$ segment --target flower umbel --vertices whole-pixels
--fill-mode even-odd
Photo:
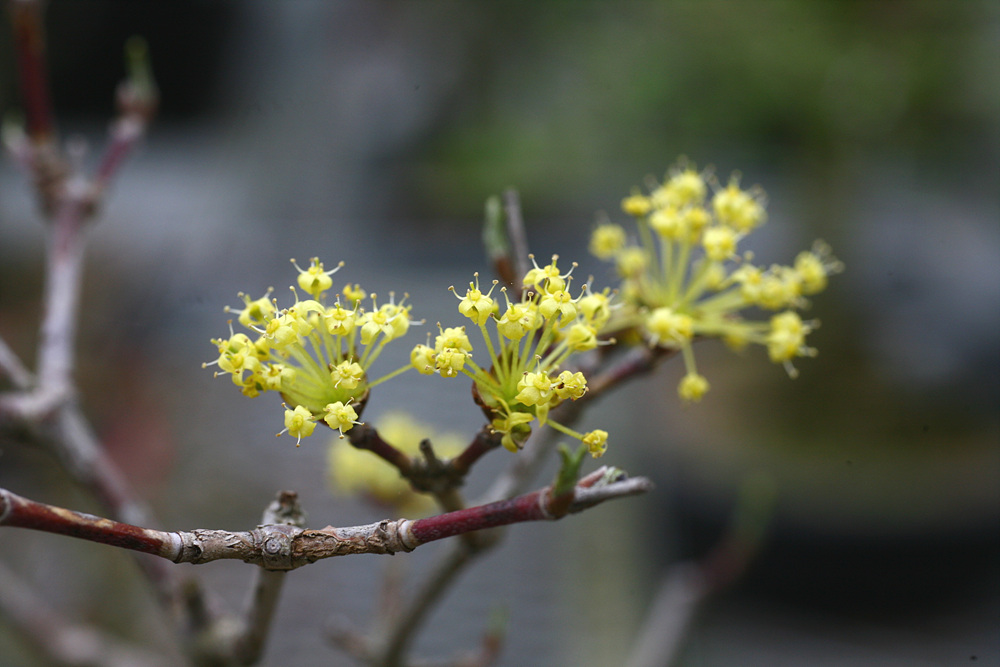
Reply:
[[[797,373],[791,362],[795,357],[815,355],[815,350],[805,345],[805,336],[819,324],[802,320],[795,312],[809,305],[805,297],[824,290],[829,276],[844,269],[825,243],[817,241],[811,250],[800,253],[791,266],[773,265],[767,268],[754,265],[752,253],[738,254],[739,243],[766,220],[766,198],[761,188],[742,189],[737,174],[723,187],[709,174],[682,163],[669,172],[664,183],[652,185],[647,195],[636,190],[622,201],[622,210],[636,219],[638,242],[625,242],[623,227],[604,221],[594,229],[590,251],[599,258],[613,262],[622,278],[623,307],[613,314],[603,331],[640,331],[650,345],[681,350],[687,371],[677,390],[685,401],[698,401],[709,389],[708,381],[697,372],[691,341],[697,338],[718,337],[737,348],[752,342],[766,347],[771,361],[783,364],[793,378]],[[743,312],[753,308],[779,312],[769,322],[747,319]]]
[[[572,437],[583,441],[585,436],[549,419],[549,412],[565,400],[577,400],[587,392],[585,375],[564,368],[572,354],[592,349],[598,345],[597,332],[610,315],[608,292],[594,294],[587,285],[575,298],[570,291],[572,268],[564,274],[557,264],[559,257],[553,256],[549,264],[539,267],[532,256],[533,267],[524,277],[525,293],[513,302],[505,290],[500,290],[507,305],[502,314],[491,290],[484,294],[480,289],[477,275],[459,305],[459,311],[479,329],[488,355],[488,364],[481,365],[472,359],[473,349],[464,327],[440,328],[433,347],[418,344],[411,353],[411,365],[422,373],[453,377],[464,374],[474,381],[474,395],[488,417],[494,431],[502,434],[502,445],[516,452],[530,436],[532,423],[547,424]],[[595,457],[604,453],[607,433],[600,446],[591,443],[590,450]]]
[[[317,257],[313,258],[306,270],[295,264],[299,274],[296,284],[313,298],[301,301],[294,287],[290,288],[296,301],[290,307],[278,309],[276,300],[269,298],[271,290],[257,300],[243,294],[244,307],[238,311],[238,320],[255,338],[243,333],[233,333],[230,322],[230,338],[211,340],[220,355],[214,362],[249,398],[270,390],[280,393],[285,402],[285,428],[279,433],[294,436],[298,442],[312,434],[317,423],[324,423],[343,434],[357,424],[370,388],[408,369],[404,367],[374,381],[369,380],[369,369],[388,342],[405,334],[410,326],[410,306],[395,300],[392,294],[388,303],[378,304],[376,295],[371,295],[371,309],[367,310],[360,304],[366,293],[357,285],[346,285],[344,303],[338,295],[329,305],[324,294],[333,285],[331,277],[343,264],[327,271]]]

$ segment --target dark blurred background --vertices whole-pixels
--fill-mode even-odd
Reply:
[[[714,387],[701,404],[682,408],[675,395],[679,363],[601,403],[584,423],[613,433],[606,462],[655,478],[657,491],[551,525],[516,527],[504,545],[467,574],[432,619],[417,653],[440,656],[472,644],[497,606],[511,609],[505,665],[603,665],[619,663],[639,628],[656,583],[673,562],[702,555],[719,538],[743,479],[760,473],[773,479],[779,495],[768,539],[746,576],[701,613],[682,656],[683,665],[1000,665],[1000,3],[983,1],[501,2],[49,2],[51,90],[63,138],[84,137],[99,156],[129,35],[148,39],[163,111],[117,181],[91,240],[79,345],[81,397],[103,439],[171,529],[252,527],[277,489],[297,488],[315,525],[367,523],[380,511],[334,497],[324,485],[325,443],[315,436],[298,448],[272,435],[282,426],[277,399],[247,400],[199,366],[214,357],[208,338],[226,333],[223,305],[293,282],[288,257],[348,262],[338,277],[378,292],[410,292],[415,316],[445,323],[460,321],[447,287],[488,269],[478,240],[483,201],[510,185],[520,190],[534,252],[574,260],[602,286],[614,277],[585,251],[589,232],[600,211],[624,222],[617,202],[649,174],[660,177],[679,156],[762,185],[769,195],[769,223],[747,241],[761,263],[787,262],[821,236],[847,266],[809,310],[823,325],[810,339],[821,355],[801,362],[793,382],[758,349],[739,356],[710,343],[698,347],[699,367]],[[143,641],[168,642],[127,557],[104,547],[8,529],[0,534],[0,558],[71,615]],[[349,664],[320,637],[324,621],[336,611],[363,627],[371,616],[385,559],[370,557],[319,564],[291,575],[265,664]],[[35,355],[44,234],[25,178],[8,159],[0,163],[0,335],[28,361]],[[467,434],[479,425],[465,384],[408,376],[379,388],[364,417],[400,407]],[[49,456],[14,442],[1,442],[0,485],[41,500],[99,514],[101,508],[57,470]],[[7,14],[0,21],[0,113],[18,109]],[[245,592],[248,568],[224,562],[198,570],[236,604]],[[0,662],[17,667],[40,664],[12,630],[0,625]],[[510,457],[502,451],[483,464],[468,485],[474,497]],[[403,558],[415,578],[436,552],[432,545]],[[417,329],[383,363],[391,370],[425,334]]]

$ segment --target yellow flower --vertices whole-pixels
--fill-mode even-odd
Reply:
[[[693,333],[693,321],[690,316],[677,312],[666,306],[652,311],[646,320],[645,327],[651,334],[653,343],[669,346],[679,346],[691,340]]]
[[[791,313],[808,305],[806,297],[824,290],[830,276],[843,270],[843,265],[831,255],[829,247],[818,241],[811,251],[799,253],[792,266],[774,265],[766,269],[754,264],[752,253],[736,254],[741,241],[766,221],[766,196],[758,186],[743,190],[735,173],[724,188],[709,177],[684,164],[671,169],[665,183],[652,186],[647,196],[635,191],[622,207],[637,220],[637,242],[627,243],[624,230],[615,232],[622,245],[599,244],[591,237],[592,252],[600,258],[613,261],[621,278],[619,307],[593,326],[599,331],[612,331],[620,341],[631,341],[641,334],[648,344],[681,350],[687,372],[678,389],[685,400],[698,400],[707,390],[708,382],[696,371],[692,343],[695,339],[717,338],[736,348],[755,343],[767,348],[769,357],[795,374],[790,358],[816,353],[802,342],[809,326],[797,331],[787,324],[748,319],[745,312],[754,307]],[[590,294],[578,299],[577,308],[587,315],[591,312]]]
[[[413,349],[410,356],[411,366],[422,374],[429,375],[433,375],[435,363],[435,353],[433,349],[426,345],[422,344],[418,344]]]
[[[575,262],[567,274],[561,274],[557,266],[558,255],[552,255],[551,263],[543,267],[538,266],[533,255],[528,255],[534,267],[523,278],[524,287],[534,287],[544,293],[549,294],[566,289],[567,280],[576,266]]]
[[[340,434],[340,438],[344,438],[344,433],[352,429],[354,425],[361,423],[357,421],[358,415],[350,403],[345,404],[339,401],[326,405],[324,410],[326,415],[323,419],[330,428],[338,430]]]
[[[367,295],[366,291],[358,284],[347,284],[342,289],[342,294],[347,301],[352,304],[359,304]]]
[[[444,348],[439,352],[435,354],[435,367],[439,372],[442,377],[450,378],[458,376],[464,368],[465,364],[468,359],[468,354],[460,349],[456,348]]]
[[[540,326],[542,320],[538,315],[536,302],[528,302],[508,303],[507,309],[503,316],[498,320],[497,329],[503,336],[511,340],[520,340],[524,335]]]
[[[695,402],[699,401],[709,389],[709,385],[706,379],[698,373],[690,372],[685,375],[678,386],[678,394],[684,401]]]
[[[535,373],[527,371],[517,385],[519,392],[514,399],[525,405],[530,406],[541,405],[549,402],[553,395],[552,379],[544,372]]]
[[[304,270],[299,267],[293,258],[291,262],[299,272],[297,282],[301,289],[315,297],[327,290],[332,286],[332,279],[330,276],[344,266],[342,261],[333,269],[328,271],[324,271],[324,265],[315,257],[310,260],[310,265],[308,269]]]
[[[790,376],[795,377],[798,371],[790,364],[792,359],[798,356],[815,356],[816,350],[805,345],[805,336],[813,330],[815,324],[803,322],[797,313],[790,310],[771,317],[771,327],[766,340],[769,355],[772,362],[784,364]]]
[[[608,432],[601,430],[594,430],[584,435],[582,439],[583,444],[587,445],[589,452],[593,458],[598,458],[604,455],[607,448],[607,444]]]
[[[750,192],[739,189],[738,179],[734,177],[726,188],[716,193],[712,203],[716,216],[721,223],[728,225],[740,232],[749,232],[766,220],[762,194],[758,192]]]
[[[603,224],[596,227],[592,233],[589,247],[592,254],[601,259],[611,259],[620,250],[625,246],[626,240],[625,230],[620,225],[614,224]]]
[[[479,287],[479,275],[477,271],[474,275],[474,283],[470,282],[469,287],[464,298],[460,297],[459,313],[476,322],[477,326],[483,326],[496,310],[496,302],[490,296],[498,281],[494,280],[489,292],[483,294]],[[451,291],[457,295],[452,286]]]
[[[295,436],[298,442],[312,434],[317,422],[321,421],[343,432],[350,428],[363,406],[371,388],[406,369],[399,369],[373,381],[369,377],[370,370],[386,343],[405,334],[410,326],[410,306],[391,301],[378,307],[373,297],[373,312],[367,312],[357,301],[365,292],[357,285],[345,289],[345,297],[351,305],[345,309],[338,297],[332,305],[326,305],[325,292],[332,284],[331,276],[343,263],[328,272],[318,258],[313,258],[307,270],[296,265],[298,287],[316,298],[301,300],[293,286],[295,304],[280,310],[275,301],[268,299],[270,292],[256,301],[241,293],[244,305],[239,314],[239,322],[259,336],[254,341],[244,333],[233,334],[231,323],[229,339],[212,339],[220,355],[212,364],[218,366],[221,373],[231,374],[233,383],[249,398],[269,391],[280,392],[286,405],[284,433]],[[330,424],[330,405],[339,405],[336,419]]]
[[[724,226],[715,226],[705,230],[702,240],[706,255],[711,260],[715,262],[722,262],[734,257],[738,239],[737,233],[732,228]]]
[[[646,197],[636,192],[622,200],[622,208],[625,213],[638,217],[646,215],[650,210],[652,206],[652,202]]]
[[[530,435],[533,423],[548,425],[580,440],[583,436],[548,419],[549,412],[565,400],[578,400],[586,391],[586,379],[582,373],[564,370],[563,366],[574,353],[590,350],[598,345],[597,328],[609,320],[611,312],[609,290],[594,294],[588,284],[577,298],[570,296],[572,268],[563,274],[557,265],[558,256],[553,256],[550,264],[541,267],[531,258],[533,267],[523,277],[524,290],[519,301],[512,302],[505,289],[501,290],[507,303],[506,311],[499,317],[492,314],[493,304],[478,304],[484,296],[478,289],[478,275],[464,298],[459,297],[459,313],[477,321],[486,349],[480,356],[489,362],[482,367],[473,358],[473,349],[464,327],[440,327],[433,351],[426,345],[416,345],[411,354],[411,365],[423,374],[432,374],[431,365],[443,377],[455,377],[462,373],[473,380],[476,400],[488,416],[493,431],[502,434],[501,441],[505,448],[516,452]]]
[[[334,387],[340,387],[344,389],[354,389],[360,384],[364,377],[364,370],[361,365],[354,361],[344,360],[332,368],[331,373],[331,379],[334,383]]]
[[[302,437],[309,437],[313,432],[316,425],[312,413],[302,406],[297,406],[293,409],[286,408],[284,416],[285,429],[278,433],[279,436],[285,433],[297,438],[296,447],[300,444]]]
[[[464,327],[455,327],[443,328],[438,324],[440,333],[435,340],[435,350],[439,352],[444,349],[451,348],[467,352],[471,352],[473,348],[466,334]]]
[[[583,373],[564,370],[557,377],[557,383],[553,388],[555,393],[558,398],[576,400],[583,396],[587,390],[587,382]]]

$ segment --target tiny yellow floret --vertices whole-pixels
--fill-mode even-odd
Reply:
[[[689,167],[674,175],[665,186],[670,202],[677,206],[685,206],[699,203],[704,199],[707,189],[704,177]]]
[[[515,397],[516,400],[525,405],[529,406],[542,405],[548,403],[551,399],[553,395],[552,379],[545,372],[526,372],[517,385],[519,392]]]
[[[690,402],[698,402],[710,388],[706,378],[699,374],[693,372],[685,375],[682,379],[678,386],[678,394],[684,400]]]
[[[652,311],[646,320],[645,326],[651,337],[653,345],[671,346],[675,347],[690,341],[693,335],[693,322],[690,316],[677,312],[668,307],[661,307]]]
[[[646,252],[640,247],[633,246],[625,248],[616,255],[616,262],[619,274],[623,277],[627,278],[636,277],[643,273],[649,264],[649,258]]]
[[[310,436],[315,430],[316,424],[311,413],[304,406],[296,406],[294,410],[285,408],[284,419],[285,429],[278,433],[279,436],[287,432],[291,436],[297,438],[296,446],[299,446],[302,438]]]
[[[607,442],[608,434],[606,431],[597,429],[589,432],[583,436],[582,441],[588,448],[589,452],[593,458],[598,458],[604,455],[607,448]]]
[[[411,352],[410,359],[411,366],[420,373],[426,375],[433,375],[435,367],[435,353],[433,349],[426,345],[422,344],[417,344]]]
[[[440,333],[435,340],[435,351],[439,352],[447,348],[451,348],[467,352],[471,352],[473,348],[465,331],[465,327],[455,327],[443,328],[438,324]]]
[[[589,248],[591,253],[600,259],[610,259],[625,246],[626,240],[625,230],[620,225],[607,223],[599,225],[593,230],[590,241]]]
[[[795,259],[794,267],[801,280],[803,294],[813,294],[824,290],[827,285],[827,279],[828,271],[821,257],[814,252],[803,251]]]
[[[495,300],[490,296],[498,281],[494,281],[490,289],[486,294],[482,293],[479,287],[479,276],[478,272],[474,274],[475,282],[470,284],[464,298],[460,297],[459,312],[464,316],[475,321],[478,326],[484,325],[497,308]],[[449,289],[455,294],[454,287]]]
[[[290,260],[299,272],[297,280],[299,287],[311,295],[316,296],[332,287],[332,279],[330,276],[338,271],[344,265],[341,261],[334,269],[327,271],[324,270],[324,266],[317,257],[311,258],[309,268],[304,270],[298,266],[294,259]]]
[[[345,299],[352,304],[359,304],[367,295],[366,291],[358,284],[346,284],[341,291]]]
[[[705,230],[703,235],[702,242],[707,257],[714,262],[722,262],[733,257],[737,246],[738,235],[732,228],[723,226],[714,226]]]
[[[356,362],[346,360],[334,366],[331,370],[331,377],[335,387],[340,387],[344,389],[355,389],[364,378],[365,374],[363,367]]]
[[[623,199],[621,205],[624,212],[635,217],[641,217],[646,215],[652,208],[652,203],[649,198],[635,191],[632,195]]]
[[[358,415],[350,403],[344,404],[343,402],[337,401],[326,406],[323,420],[332,428],[340,431],[340,438],[344,438],[344,433],[352,429],[354,425],[359,424],[358,420]]]
[[[770,359],[776,363],[783,363],[791,376],[795,377],[797,372],[790,364],[791,360],[798,356],[814,356],[816,352],[814,348],[810,348],[805,345],[805,336],[812,331],[813,325],[802,321],[799,315],[793,311],[786,311],[771,318],[771,329],[767,336],[767,346]]]
[[[443,349],[436,353],[435,360],[435,367],[439,372],[442,377],[449,378],[457,377],[462,371],[469,356],[466,352],[458,348],[448,348],[443,348]]]
[[[573,372],[565,370],[558,375],[554,389],[556,396],[561,399],[577,400],[585,394],[588,388],[586,378],[582,372]]]

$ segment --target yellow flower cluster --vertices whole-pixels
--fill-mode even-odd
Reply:
[[[395,302],[391,294],[389,302],[378,306],[376,294],[371,295],[372,310],[360,306],[366,294],[358,285],[347,285],[343,291],[345,302],[339,296],[328,306],[324,295],[332,286],[332,276],[343,264],[327,271],[316,257],[305,270],[292,261],[299,273],[296,284],[312,298],[301,300],[292,286],[295,304],[279,310],[270,290],[258,300],[241,293],[244,304],[236,319],[254,336],[233,332],[231,321],[229,338],[212,340],[220,355],[212,363],[229,375],[245,396],[254,397],[266,391],[277,391],[285,401],[284,429],[277,435],[286,433],[300,441],[313,433],[317,423],[322,422],[343,434],[356,424],[370,388],[409,368],[404,367],[374,382],[369,381],[368,370],[388,342],[406,334],[410,325],[410,306]]]
[[[472,358],[473,347],[463,327],[441,328],[434,345],[416,345],[411,354],[411,365],[421,373],[453,377],[463,374],[474,380],[478,400],[490,419],[492,428],[502,434],[502,444],[511,451],[517,451],[531,433],[531,424],[536,420],[541,425],[548,423],[558,430],[584,442],[593,456],[600,456],[606,448],[608,433],[598,430],[583,435],[547,418],[549,411],[567,399],[576,400],[588,390],[584,374],[561,368],[572,354],[593,349],[598,345],[597,332],[609,322],[611,313],[607,293],[593,293],[586,285],[576,298],[570,295],[571,270],[563,275],[557,266],[558,256],[553,256],[550,264],[540,268],[532,259],[533,267],[524,277],[524,295],[513,303],[502,289],[507,306],[501,315],[498,302],[492,296],[496,282],[486,294],[481,291],[477,275],[464,296],[459,298],[459,311],[480,329],[489,358],[488,366],[479,366]]]
[[[428,513],[433,510],[433,503],[428,495],[415,492],[407,480],[400,475],[398,470],[371,452],[356,448],[336,438],[331,443],[328,458],[329,479],[335,490],[346,495],[360,495],[378,504],[392,508],[404,515],[411,516]],[[456,456],[463,450],[463,443],[459,435],[450,433],[434,434],[429,426],[419,422],[406,413],[387,413],[378,420],[380,436],[403,453],[412,456],[419,456],[419,444],[425,437],[432,440],[435,454],[442,460]]]
[[[760,188],[742,189],[735,174],[724,188],[689,166],[673,168],[663,184],[655,184],[647,194],[636,190],[622,201],[622,210],[636,219],[639,241],[631,243],[623,226],[611,223],[598,225],[591,236],[590,249],[597,258],[613,261],[622,280],[620,291],[624,304],[606,330],[636,329],[643,333],[649,344],[682,350],[687,372],[677,388],[682,399],[697,402],[709,389],[708,381],[698,373],[690,343],[697,337],[718,337],[737,348],[753,342],[767,347],[771,361],[783,364],[793,377],[796,372],[791,363],[795,357],[815,355],[815,350],[805,345],[805,337],[817,324],[803,321],[795,311],[808,305],[805,297],[825,289],[828,276],[843,269],[825,244],[817,242],[811,251],[800,252],[793,265],[764,268],[752,264],[752,253],[737,254],[740,241],[766,221],[766,199]],[[746,320],[740,312],[751,307],[779,312],[767,322]]]

